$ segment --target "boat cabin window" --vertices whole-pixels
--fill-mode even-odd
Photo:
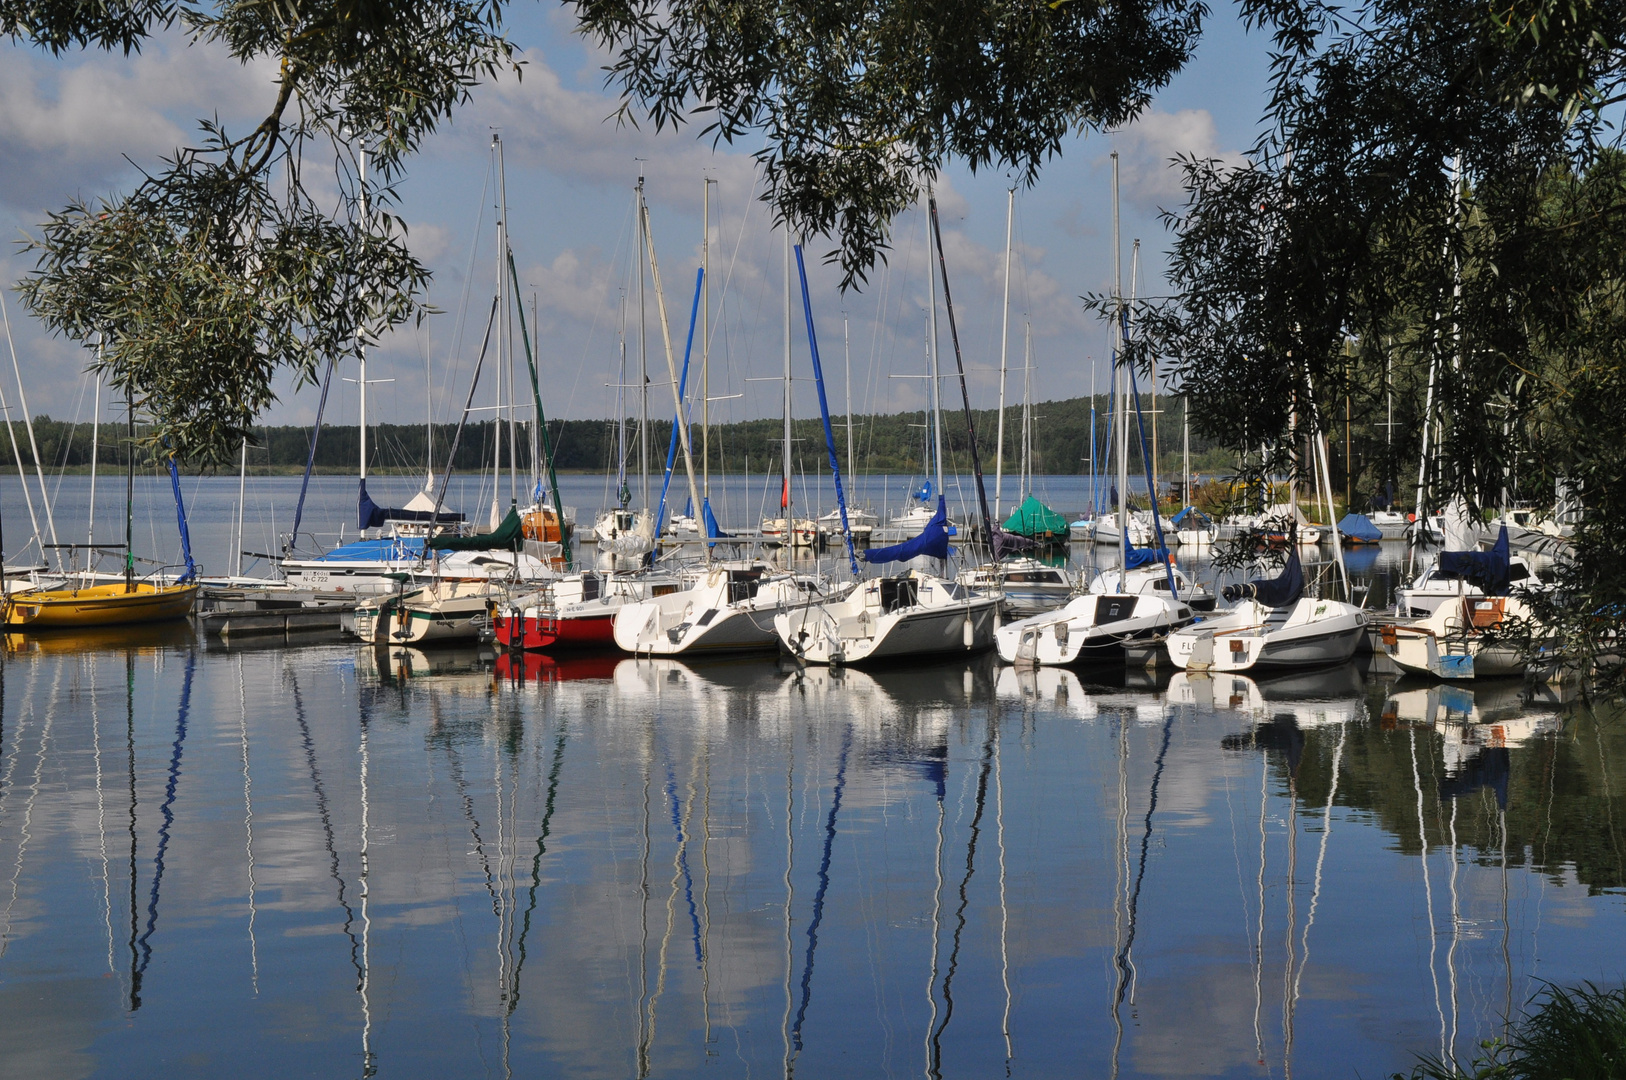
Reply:
[[[905,578],[880,579],[880,605],[883,611],[890,611],[915,606],[918,602],[918,589],[916,580]]]
[[[678,591],[678,585],[674,583],[656,585],[651,587],[650,594],[653,597],[659,597],[669,595]]]
[[[729,570],[728,575],[728,603],[735,603],[756,597],[760,586],[761,570]]]
[[[1153,580],[1152,584],[1153,590],[1169,591],[1169,585],[1166,577],[1161,577]]]
[[[1530,576],[1528,568],[1525,564],[1517,562],[1510,562],[1508,578],[1510,582],[1526,580]]]
[[[601,581],[597,574],[591,573],[584,573],[581,578],[582,592],[582,601],[588,601],[596,599],[601,595]]]
[[[1132,596],[1101,596],[1097,598],[1095,624],[1101,625],[1126,619],[1132,615],[1136,602]]]

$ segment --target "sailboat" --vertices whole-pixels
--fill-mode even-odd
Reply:
[[[1493,586],[1504,590],[1515,583],[1529,588],[1540,584],[1526,559],[1509,553],[1509,538],[1505,527],[1499,532],[1498,545],[1489,553],[1478,549],[1479,530],[1472,520],[1465,502],[1459,496],[1437,517],[1443,534],[1444,548],[1434,563],[1419,574],[1410,586],[1396,591],[1397,604],[1402,614],[1428,619],[1444,606],[1459,610],[1463,602],[1488,595],[1484,579],[1495,561],[1498,565],[1491,577]]]
[[[962,571],[957,580],[965,586],[1000,593],[1003,613],[1025,615],[1051,610],[1063,603],[1073,590],[1073,583],[1062,568],[1050,565],[1029,555],[1001,553],[992,563]],[[1000,527],[1007,536],[1018,540],[1010,545],[1014,550],[1022,540],[1037,543],[1065,543],[1071,538],[1068,520],[1040,501],[1032,491],[1032,346],[1030,325],[1024,332],[1023,390],[1019,492],[1022,501]],[[1002,513],[1005,407],[1012,246],[1015,188],[1007,190],[1007,231],[1000,367],[1000,393],[996,439],[995,518]]]
[[[790,238],[787,230],[785,238],[784,279],[783,357],[784,363],[783,431],[782,440],[782,480],[780,517],[763,520],[760,531],[764,539],[784,546],[805,548],[818,546],[819,528],[817,521],[805,517],[799,518],[793,514],[792,482],[793,470],[792,443],[791,307]]]
[[[1065,665],[1084,661],[1123,660],[1127,646],[1151,642],[1195,619],[1192,600],[1196,598],[1193,583],[1169,564],[1158,521],[1154,516],[1151,528],[1157,548],[1133,546],[1124,530],[1117,531],[1120,554],[1118,570],[1111,576],[1099,574],[1088,592],[1071,600],[1057,612],[1037,614],[1001,627],[995,635],[1002,660],[1023,665]],[[1123,358],[1129,323],[1127,306],[1119,298],[1114,316],[1114,385],[1118,406],[1115,411],[1118,441],[1117,520],[1134,523],[1127,513],[1129,426],[1131,393],[1136,416],[1140,420],[1139,397],[1132,370]],[[1118,188],[1117,157],[1113,157],[1113,183],[1115,282],[1121,283],[1117,226]],[[1156,491],[1143,423],[1139,432],[1148,491]],[[1121,289],[1115,284],[1115,296],[1121,297]]]
[[[704,566],[685,578],[686,587],[622,606],[615,614],[611,630],[617,647],[638,655],[664,656],[757,651],[770,651],[776,647],[771,613],[783,606],[801,601],[807,595],[822,595],[822,586],[816,577],[778,572],[766,563],[750,560],[713,561],[710,545],[702,545]],[[675,447],[681,447],[691,503],[699,504],[683,396],[684,388],[672,347],[646,206],[642,213],[672,392]],[[696,278],[698,302],[704,271]]]
[[[1452,680],[1527,673],[1527,657],[1513,641],[1494,641],[1496,633],[1513,620],[1529,620],[1533,613],[1519,597],[1508,594],[1513,560],[1509,556],[1509,533],[1504,525],[1490,551],[1442,552],[1437,570],[1443,580],[1457,584],[1459,596],[1439,603],[1431,614],[1414,623],[1385,625],[1380,636],[1384,651],[1403,671]]]
[[[791,654],[806,663],[856,663],[907,656],[979,651],[992,643],[998,597],[969,588],[956,581],[916,569],[897,575],[857,581],[838,597],[822,600],[810,597],[775,614],[773,625],[780,641]],[[950,554],[946,502],[940,493],[936,510],[919,535],[900,544],[866,551],[865,560],[873,565],[911,561],[925,556],[944,562]],[[846,504],[839,477],[801,249],[796,247],[811,352],[839,505]],[[930,386],[935,411],[939,412],[935,363]],[[928,196],[933,233],[938,233],[935,198]],[[945,299],[953,328],[953,312],[945,275]],[[858,560],[849,542],[848,552],[856,576]],[[938,456],[938,488],[941,492],[941,460]],[[981,470],[975,469],[981,495]],[[989,537],[997,543],[997,534],[990,528]]]
[[[173,583],[156,579],[136,580],[133,553],[134,418],[133,401],[129,406],[128,430],[130,442],[127,484],[124,574],[123,582],[51,589],[20,590],[5,593],[0,618],[5,626],[34,630],[136,624],[183,618],[191,612],[199,589],[197,568],[191,555],[187,522],[175,457],[166,459],[175,501],[185,570]]]

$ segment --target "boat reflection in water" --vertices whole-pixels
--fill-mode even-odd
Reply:
[[[1274,678],[1002,669],[991,656],[902,670],[489,652],[344,645],[216,651],[178,640],[130,639],[70,654],[36,638],[0,667],[0,1041],[41,1073],[219,1075],[219,1061],[266,1060],[266,1071],[417,1076],[558,1073],[624,1076],[1041,1075],[1385,1074],[1409,1068],[1413,1053],[1468,1053],[1546,977],[1603,979],[1626,937],[1615,791],[1626,768],[1626,724],[1559,701],[1521,699],[1516,687],[1384,687],[1347,666]],[[161,1063],[176,1044],[199,1056]]]

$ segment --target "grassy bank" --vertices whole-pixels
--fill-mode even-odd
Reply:
[[[1527,1017],[1511,1026],[1504,1038],[1488,1040],[1481,1044],[1481,1052],[1469,1065],[1426,1059],[1413,1069],[1408,1080],[1615,1080],[1626,1076],[1626,987],[1603,989],[1587,983],[1569,989],[1550,985],[1535,998],[1535,1008]],[[1395,1080],[1407,1080],[1406,1074],[1395,1074]]]

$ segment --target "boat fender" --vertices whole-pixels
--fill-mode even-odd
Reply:
[[[975,636],[973,622],[973,617],[968,614],[965,619],[963,625],[963,638],[964,646],[968,651],[974,646]]]

